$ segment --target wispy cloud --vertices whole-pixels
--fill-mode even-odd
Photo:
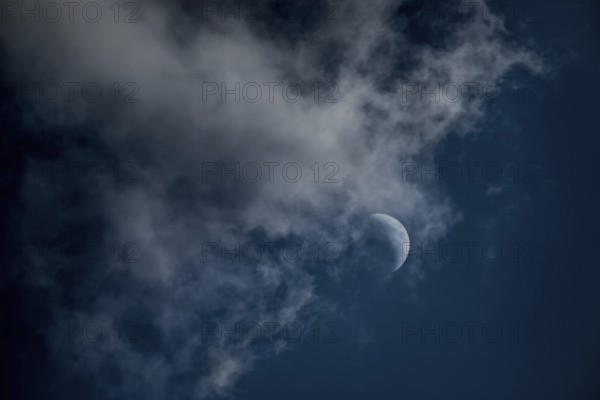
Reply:
[[[111,183],[103,185],[97,196],[84,200],[95,212],[59,208],[62,199],[71,189],[59,184],[37,193],[33,181],[24,187],[23,201],[29,212],[57,209],[42,237],[49,238],[73,219],[102,231],[102,243],[136,241],[140,249],[140,262],[104,264],[79,276],[84,281],[66,290],[56,281],[53,296],[88,299],[53,309],[55,319],[80,318],[105,321],[109,327],[131,316],[145,324],[144,341],[88,347],[81,355],[92,372],[94,387],[120,397],[135,393],[159,399],[187,388],[201,397],[229,394],[241,375],[249,371],[256,360],[281,350],[281,345],[259,346],[249,342],[209,345],[201,340],[200,323],[207,319],[231,324],[235,321],[304,321],[309,307],[326,307],[315,290],[311,269],[303,265],[268,261],[258,264],[202,262],[201,242],[249,242],[259,237],[271,242],[292,237],[331,240],[359,238],[361,227],[350,222],[376,211],[400,217],[417,241],[442,237],[460,214],[442,193],[422,184],[402,182],[401,162],[434,158],[437,145],[449,135],[473,133],[485,112],[486,98],[465,96],[458,101],[428,101],[406,90],[420,85],[494,83],[501,87],[506,73],[518,65],[540,73],[542,64],[534,54],[508,40],[501,19],[488,20],[478,13],[472,20],[454,22],[448,34],[435,43],[415,42],[405,21],[422,16],[402,14],[403,1],[345,1],[338,4],[336,21],[318,21],[303,28],[286,18],[222,20],[218,14],[202,15],[202,5],[142,3],[136,13],[140,23],[122,24],[105,17],[99,23],[12,23],[2,36],[15,69],[10,72],[15,80],[26,85],[53,82],[95,82],[105,90],[101,101],[31,102],[23,125],[43,131],[53,128],[84,136],[100,150],[89,151],[69,138],[62,150],[70,158],[85,154],[100,160],[114,158],[136,164],[136,181],[125,187]],[[310,179],[263,179],[258,182],[203,181],[207,163],[225,162],[228,168],[257,162],[266,175],[270,164],[279,175],[284,164],[295,162]],[[57,362],[66,370],[75,366],[66,349],[56,347]],[[113,96],[116,81],[121,95],[135,95],[137,102],[123,104]],[[25,242],[36,222],[32,217],[20,223]],[[45,272],[43,265],[30,273],[38,285]],[[323,176],[334,172],[335,182],[323,184]],[[314,5],[298,4],[298,15]],[[299,101],[294,102],[297,86],[304,92]],[[99,1],[105,13],[113,2]],[[257,86],[263,91],[260,101],[254,100]],[[411,279],[423,277],[423,271],[415,270]],[[122,92],[124,82],[136,83]],[[268,24],[278,24],[279,35]],[[143,380],[143,389],[131,382]],[[233,92],[222,96],[223,86]],[[315,167],[321,174],[315,183]]]

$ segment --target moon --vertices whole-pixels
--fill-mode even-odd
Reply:
[[[387,237],[393,246],[396,258],[393,271],[397,271],[405,262],[408,256],[408,252],[410,240],[408,233],[404,226],[396,219],[386,214],[372,214],[371,218],[384,228]]]

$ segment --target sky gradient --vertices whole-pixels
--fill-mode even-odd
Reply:
[[[1,28],[0,209],[2,213],[1,290],[2,396],[11,399],[208,399],[400,398],[413,399],[598,398],[599,325],[595,236],[599,220],[596,184],[598,59],[598,5],[591,1],[500,2],[320,1],[84,2],[77,6],[41,1],[3,2]],[[407,261],[396,271],[400,247],[372,214],[387,214],[404,225],[410,238]]]

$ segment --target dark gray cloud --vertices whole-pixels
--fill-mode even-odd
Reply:
[[[38,23],[12,21],[2,35],[11,64],[10,77],[30,91],[37,85],[77,83],[74,101],[50,102],[47,96],[32,102],[23,117],[23,126],[42,135],[53,130],[61,131],[60,157],[108,167],[120,162],[135,179],[115,182],[113,168],[109,179],[65,180],[41,187],[32,176],[23,187],[22,200],[30,217],[19,222],[24,244],[49,243],[54,237],[79,237],[83,249],[135,242],[140,262],[108,261],[104,258],[79,268],[39,258],[25,274],[28,284],[50,292],[53,321],[98,320],[109,332],[131,317],[144,327],[139,342],[102,341],[93,346],[52,345],[57,365],[67,371],[85,371],[85,381],[112,397],[208,397],[228,394],[259,358],[283,351],[289,343],[270,340],[265,347],[247,339],[232,343],[203,341],[202,332],[205,320],[231,325],[237,321],[303,323],[332,307],[336,300],[321,296],[315,288],[314,260],[291,262],[282,258],[226,261],[206,257],[206,243],[241,244],[290,240],[336,242],[343,248],[361,240],[364,218],[374,211],[399,217],[417,241],[441,238],[461,215],[443,194],[424,184],[402,181],[402,162],[433,159],[437,145],[449,135],[474,133],[487,108],[485,95],[464,96],[458,100],[425,101],[415,89],[438,84],[448,89],[474,84],[502,88],[506,74],[517,66],[541,73],[542,63],[533,53],[511,42],[500,18],[485,18],[483,13],[453,24],[443,39],[432,43],[415,40],[410,24],[419,14],[404,14],[406,2],[378,1],[343,1],[332,11],[325,2],[269,5],[251,18],[222,17],[216,1],[209,4],[141,2],[135,13],[138,23],[114,23],[109,1],[99,1],[104,16],[95,24],[76,17],[74,22]],[[222,162],[229,169],[260,166],[263,175],[257,182],[220,176]],[[426,273],[416,263],[404,275],[412,285]],[[350,263],[339,262],[331,268],[333,276],[342,276]],[[86,97],[100,86],[103,96],[96,103]],[[67,282],[56,277],[60,269],[69,271]],[[223,84],[239,93],[222,95]],[[36,154],[28,160],[30,166],[41,161]],[[303,95],[295,102],[296,88],[300,87]],[[298,165],[304,174],[295,182]],[[315,162],[321,175],[313,175]]]

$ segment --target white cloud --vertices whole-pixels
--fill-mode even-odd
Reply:
[[[460,216],[443,194],[419,184],[407,184],[401,180],[401,162],[435,157],[435,146],[453,131],[463,134],[474,131],[486,108],[483,100],[437,103],[403,99],[401,83],[472,82],[500,83],[507,72],[518,64],[539,72],[542,67],[534,55],[504,40],[505,30],[500,20],[488,21],[480,17],[471,23],[457,25],[445,44],[433,46],[412,43],[402,30],[391,30],[388,18],[398,4],[388,1],[367,2],[345,1],[339,23],[321,25],[304,40],[280,42],[244,23],[205,23],[190,30],[182,43],[172,34],[187,17],[175,8],[146,2],[140,9],[142,22],[138,24],[46,24],[14,26],[3,34],[11,57],[20,66],[13,76],[22,81],[97,82],[108,89],[114,81],[135,81],[140,88],[139,103],[126,105],[77,103],[59,106],[43,103],[35,105],[45,124],[73,127],[91,125],[98,129],[97,139],[121,159],[139,164],[139,182],[134,188],[105,191],[99,200],[109,225],[106,236],[118,242],[137,240],[142,252],[142,263],[111,267],[111,272],[127,280],[130,292],[120,294],[122,301],[101,298],[82,312],[92,319],[109,311],[116,319],[126,314],[132,297],[150,310],[157,337],[173,346],[178,357],[166,358],[123,345],[117,350],[126,354],[118,364],[126,382],[143,365],[157,388],[146,395],[162,399],[172,377],[197,367],[197,389],[200,397],[227,393],[260,356],[249,343],[205,349],[199,337],[198,322],[205,315],[218,315],[218,321],[301,321],[305,307],[318,301],[310,271],[297,264],[262,263],[259,268],[235,263],[202,262],[201,243],[231,241],[247,243],[259,229],[272,241],[289,236],[335,240],[356,235],[360,228],[349,223],[353,217],[380,211],[399,217],[417,241],[442,237]],[[337,184],[316,184],[309,178],[294,184],[282,181],[234,185],[202,182],[203,162],[298,162],[309,175],[311,164],[333,162],[339,167]],[[230,88],[236,82],[327,82],[333,79],[339,88],[338,104],[282,101],[236,102],[202,101],[202,82],[226,82]],[[409,67],[395,67],[395,56],[410,52],[415,58]],[[87,356],[101,364],[115,348],[94,350]],[[206,354],[201,368],[190,359],[188,351]],[[422,279],[424,271],[416,270],[409,275]],[[272,306],[282,287],[285,294]],[[134,287],[153,287],[148,292]]]

